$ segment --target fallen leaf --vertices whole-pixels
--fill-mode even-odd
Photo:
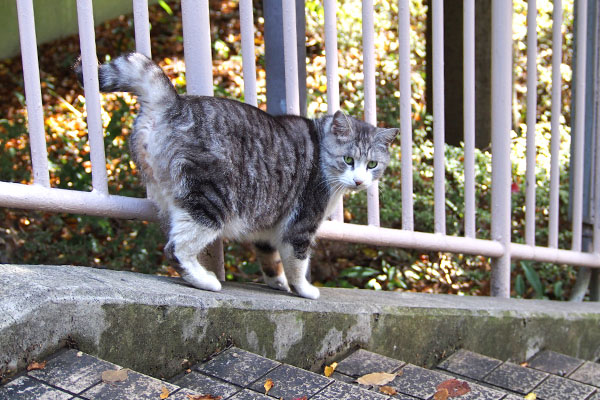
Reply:
[[[292,399],[293,400],[307,400],[307,396],[303,396],[303,397]]]
[[[324,370],[324,374],[326,377],[330,377],[332,375],[336,368],[338,364],[337,362],[333,362],[330,366],[325,366]]]
[[[447,400],[449,396],[449,393],[447,389],[443,388],[441,389],[439,389],[434,395],[433,399],[436,400]]]
[[[119,370],[107,370],[103,372],[102,373],[102,381],[106,383],[113,383],[125,381],[128,377],[128,369],[123,369]]]
[[[220,396],[213,396],[208,394],[206,395],[192,395],[188,394],[187,396],[189,400],[220,400],[223,398]]]
[[[527,394],[524,398],[526,400],[535,400],[537,399],[537,395],[536,394],[532,392],[532,393]]]
[[[372,373],[361,376],[357,380],[358,383],[364,385],[375,385],[379,386],[384,385],[392,381],[397,375],[395,374],[391,374],[383,372],[375,372],[377,373]]]
[[[44,369],[46,366],[47,361],[40,362],[36,362],[34,361],[27,366],[27,371],[37,370]]]
[[[168,398],[170,394],[170,393],[167,388],[163,386],[162,389],[162,391],[160,395],[160,399],[163,400]]]
[[[520,366],[527,367],[529,366],[528,362],[524,362],[520,363]]]
[[[439,391],[442,389],[446,389],[448,392],[448,397],[452,398],[461,396],[470,392],[470,388],[469,384],[465,381],[461,381],[456,379],[450,379],[441,383],[436,387]]]
[[[274,381],[273,383],[272,379],[267,379],[264,384],[265,394],[267,394],[271,389],[274,385]]]
[[[77,357],[82,357],[84,353],[81,351],[80,351],[76,353]]]
[[[397,391],[393,388],[389,386],[381,386],[379,389],[380,392],[384,394],[392,396],[393,395],[397,394]]]

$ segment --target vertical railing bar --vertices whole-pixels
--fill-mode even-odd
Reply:
[[[136,52],[143,54],[149,58],[151,58],[151,52],[150,29],[148,6],[148,0],[133,0],[133,10]]]
[[[444,106],[444,33],[443,9],[444,5],[443,0],[433,0],[432,14],[433,70],[433,123],[434,157],[434,229],[435,233],[446,234],[445,207],[445,162],[444,127],[445,123]]]
[[[410,3],[404,0],[399,0],[398,5],[398,11],[399,61],[400,109],[401,163],[402,169],[401,185],[402,195],[402,229],[411,231],[414,230],[413,203],[413,192],[412,137],[411,92],[410,35]]]
[[[186,69],[187,93],[194,95],[213,96],[213,83],[210,26],[209,7],[208,0],[181,0],[183,30],[184,54]],[[220,281],[225,281],[223,241],[219,238],[204,250],[200,258],[206,267],[214,272]]]
[[[502,0],[493,0],[492,5],[492,216],[491,229],[492,239],[502,244],[505,249],[505,254],[493,260],[491,286],[491,295],[499,297],[510,297],[510,255],[511,197],[510,185],[511,181],[510,141],[511,121],[512,45],[512,1]]]
[[[373,0],[364,0],[362,3],[362,29],[364,88],[364,113],[365,121],[373,125],[377,125],[376,104],[375,69],[374,23],[373,11]],[[379,203],[379,192],[377,184],[373,184],[367,190],[368,225],[380,226]]]
[[[50,187],[47,147],[46,142],[44,124],[43,109],[40,86],[40,80],[36,38],[34,12],[32,0],[18,0],[17,5],[19,32],[21,48],[23,74],[27,111],[27,115],[33,176],[33,183],[46,187]]]
[[[327,99],[328,113],[332,115],[340,109],[339,86],[337,46],[337,29],[336,25],[337,7],[337,0],[324,0],[324,18],[325,40],[326,68],[327,90]],[[331,218],[335,221],[343,222],[343,199],[340,200]]]
[[[600,76],[596,71],[594,84],[596,89],[595,94],[596,119],[594,141],[594,173],[591,175],[595,178],[593,184],[594,190],[594,195],[592,196],[593,218],[593,236],[592,251],[598,255],[600,252],[600,91]],[[595,61],[596,69],[597,70],[600,60],[600,56],[599,54]]]
[[[296,20],[296,6],[295,1],[287,0],[282,0],[283,27],[284,61],[286,96],[286,110],[288,114],[300,115],[299,93],[298,72],[298,57],[296,43],[297,43]]]
[[[104,144],[98,77],[98,63],[96,51],[92,0],[77,0],[77,8],[81,53],[81,57],[83,72],[83,81],[86,103],[87,121],[90,150],[90,157],[92,172],[92,182],[93,190],[103,194],[108,194],[106,163]]]
[[[562,78],[560,68],[562,61],[562,32],[561,32],[563,20],[562,15],[562,0],[554,0],[553,7],[552,58],[551,129],[551,149],[550,172],[549,226],[549,239],[548,246],[552,248],[558,248],[559,210],[559,185],[560,173],[559,169],[560,145],[561,136],[560,129],[561,109],[562,102],[561,98]]]
[[[254,41],[255,37],[252,0],[240,0],[239,4],[242,53],[244,88],[244,99],[246,103],[257,107],[256,73],[256,67],[255,46]]]
[[[576,10],[577,20],[577,40],[576,71],[574,71],[575,84],[575,105],[574,103],[575,114],[573,124],[576,130],[572,135],[574,143],[573,147],[574,153],[571,158],[571,164],[574,168],[573,173],[573,185],[572,202],[573,206],[572,237],[572,250],[577,251],[581,251],[582,245],[582,224],[583,202],[583,175],[584,153],[585,117],[586,68],[587,42],[587,1],[578,1]]]
[[[208,0],[181,0],[182,14],[184,50],[184,55],[186,66],[186,72],[187,92],[196,95],[212,96],[214,92],[213,88],[212,61],[210,31],[210,24]]]
[[[527,126],[526,147],[526,212],[525,241],[527,245],[535,246],[536,186],[536,143],[535,139],[536,131],[537,100],[537,11],[536,0],[529,0],[527,14],[527,109],[526,122]]]
[[[471,238],[475,238],[476,223],[475,218],[475,161],[474,157],[475,141],[475,7],[474,0],[465,0],[463,7],[463,26],[464,32],[463,41],[463,57],[464,68],[463,72],[464,88],[464,181],[465,215],[464,220],[465,236]]]

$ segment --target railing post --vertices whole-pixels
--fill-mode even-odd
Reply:
[[[188,93],[198,95],[213,96],[212,63],[209,10],[208,0],[181,0],[184,37],[184,52],[186,64],[186,76]],[[220,281],[225,281],[223,246],[221,238],[219,238],[206,248],[200,257],[202,263],[210,270],[214,272]]]
[[[33,0],[18,0],[17,5],[18,19],[22,58],[23,74],[27,107],[27,115],[33,176],[33,183],[46,187],[50,187],[50,182],[48,168],[48,158],[46,146],[42,100],[40,86],[39,66],[38,61],[33,4]]]
[[[267,93],[267,111],[274,115],[280,115],[288,112],[286,96],[288,80],[286,76],[284,49],[284,29],[289,29],[296,28],[296,43],[294,47],[297,52],[297,77],[292,77],[298,81],[299,115],[306,115],[306,71],[305,60],[306,56],[305,41],[305,31],[304,0],[293,0],[295,7],[292,11],[292,0],[264,0],[263,5],[264,20],[266,85]],[[284,23],[285,18],[283,5],[295,14],[295,22]]]
[[[491,286],[491,296],[510,298],[510,267],[511,259],[510,255],[511,199],[511,172],[510,149],[511,113],[512,61],[512,0],[493,0],[492,7],[492,222],[491,229],[492,239],[502,244],[505,250],[505,254],[493,260]]]

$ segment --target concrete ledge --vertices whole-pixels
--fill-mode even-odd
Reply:
[[[322,288],[322,297],[315,302],[272,290],[262,285],[226,283],[221,293],[201,291],[187,286],[179,279],[81,267],[0,265],[0,374],[24,368],[31,360],[40,359],[68,344],[108,361],[157,377],[171,377],[183,369],[182,361],[197,362],[231,342],[239,347],[279,361],[314,370],[334,356],[358,346],[423,366],[431,366],[460,347],[502,360],[523,361],[542,349],[549,349],[587,360],[596,360],[600,355],[600,307],[594,303],[578,304],[559,302],[472,297]]]

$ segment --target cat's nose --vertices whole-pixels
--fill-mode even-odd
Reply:
[[[355,178],[354,181],[356,185],[356,186],[360,186],[363,182],[362,180],[358,179]]]

